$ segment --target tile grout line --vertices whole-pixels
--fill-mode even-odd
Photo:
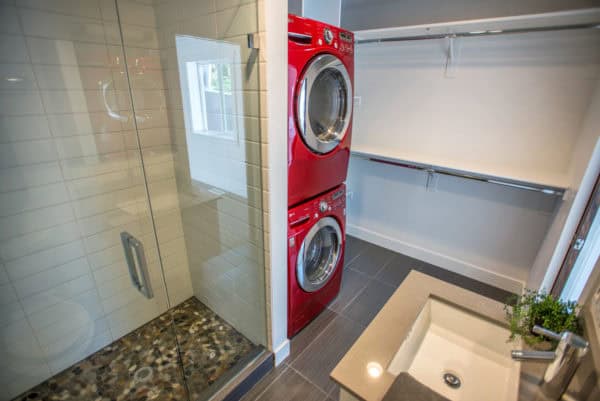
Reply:
[[[284,362],[282,363],[286,366],[285,367],[262,391],[253,398],[250,400],[246,400],[249,401],[255,401],[259,399],[270,387],[274,385],[287,370],[292,368],[286,363]],[[276,367],[272,368],[276,370]],[[258,384],[256,382],[255,386]]]
[[[328,327],[333,324],[334,318],[309,344],[294,360],[293,362],[297,361],[317,339],[320,338]],[[344,319],[352,324],[356,325],[357,327],[361,329],[361,335],[365,328],[362,324],[355,322],[354,320],[336,313],[336,318]],[[286,363],[287,366],[292,369],[299,374],[313,385],[323,392],[324,390],[305,376],[298,370],[292,366],[292,363]],[[326,393],[326,396],[329,396],[329,393]],[[349,347],[351,348],[353,344]],[[356,339],[361,336],[360,335]]]
[[[329,393],[325,391],[319,386],[313,382],[307,377],[299,371],[291,366],[288,367],[291,369],[301,377],[318,390],[324,394],[325,394],[325,397],[328,397]]]
[[[366,277],[367,279],[366,284],[358,291],[355,294],[346,304],[343,308],[341,308],[339,312],[335,312],[339,315],[347,318],[343,313],[365,290],[369,284],[373,279],[363,274],[352,269],[353,272],[360,274]]]
[[[335,316],[326,326],[321,330],[319,332],[306,346],[294,359],[295,360],[286,363],[290,368],[292,364],[292,363],[298,360],[306,351],[323,333],[333,322],[337,317],[341,316],[340,314],[334,311],[330,310],[331,312],[335,314]]]

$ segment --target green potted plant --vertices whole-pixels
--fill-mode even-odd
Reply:
[[[581,335],[582,327],[578,317],[579,306],[576,302],[564,301],[549,294],[542,292],[526,289],[523,295],[511,297],[504,307],[511,334],[508,341],[513,341],[518,338],[522,338],[529,346],[540,349],[550,349],[554,347],[556,342],[548,341],[548,339],[532,332],[533,326],[538,325],[555,332],[569,331]]]

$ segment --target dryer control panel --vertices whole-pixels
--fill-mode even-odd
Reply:
[[[288,223],[290,228],[298,227],[314,219],[318,219],[324,216],[331,215],[345,216],[346,199],[345,194],[345,188],[343,185],[341,188],[332,191],[302,205],[297,206],[291,209],[288,213]]]
[[[354,51],[354,35],[351,31],[347,31],[335,26],[314,20],[290,14],[288,16],[288,39],[297,44],[303,47],[317,46],[323,48],[332,48],[340,52],[345,55],[353,55]]]
[[[342,53],[349,54],[353,54],[354,46],[354,38],[352,33],[344,31],[340,31],[339,33],[339,37],[340,41],[339,49]]]

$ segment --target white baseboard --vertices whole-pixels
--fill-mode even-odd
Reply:
[[[525,284],[523,281],[488,270],[480,266],[446,255],[412,244],[385,235],[368,229],[351,224],[347,224],[346,229],[347,233],[351,235],[380,246],[426,262],[465,276],[514,293],[520,294]]]
[[[276,367],[280,364],[289,356],[290,352],[290,343],[289,339],[287,339],[275,348],[273,352],[274,354],[274,363]]]

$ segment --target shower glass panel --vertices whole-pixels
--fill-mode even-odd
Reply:
[[[88,1],[19,1],[3,3],[0,99],[0,295],[0,399],[9,400],[25,392],[32,399],[63,393],[78,399],[93,399],[97,390],[116,399],[125,389],[123,378],[149,357],[164,358],[182,397],[186,394],[182,371],[177,361],[176,342],[170,319],[154,320],[169,309],[133,118],[123,60],[123,54],[114,4]],[[148,344],[144,350],[119,363],[112,362],[126,354],[153,332],[162,332],[163,348]],[[143,253],[136,253],[135,240],[144,245]],[[121,233],[126,233],[132,241],[122,242]],[[141,286],[134,288],[130,274]]]
[[[246,33],[258,32],[256,3],[206,1],[20,0],[1,2],[2,24],[0,28],[0,371],[0,400],[35,399],[60,395],[61,399],[137,399],[143,396],[160,400],[206,399],[257,356],[266,342],[260,151],[258,56],[246,46]]]
[[[117,11],[123,34],[124,51],[142,159],[168,296],[183,368],[191,399],[204,399],[260,352],[266,340],[265,292],[263,252],[261,158],[258,105],[259,101],[258,52],[248,48],[248,33],[258,33],[257,3],[253,1],[177,0],[159,0],[150,4],[129,0],[117,0]]]

